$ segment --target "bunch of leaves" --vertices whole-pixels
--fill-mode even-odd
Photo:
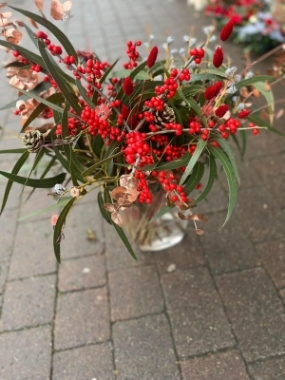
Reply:
[[[138,63],[134,54],[131,59],[131,68],[115,71],[115,65],[104,64],[93,52],[77,52],[63,32],[45,17],[22,9],[10,7],[32,20],[34,25],[43,25],[54,39],[58,41],[62,54],[50,53],[42,35],[34,33],[25,23],[25,28],[38,49],[37,53],[5,40],[0,40],[0,45],[24,59],[20,65],[31,73],[36,64],[40,67],[40,74],[45,76],[35,87],[18,89],[18,98],[1,109],[18,106],[19,114],[32,104],[27,113],[21,130],[26,149],[7,150],[0,153],[18,153],[20,157],[10,173],[0,171],[8,180],[1,208],[3,212],[13,183],[17,183],[33,188],[49,188],[55,186],[53,194],[59,197],[62,210],[54,226],[54,249],[57,260],[60,261],[60,245],[63,227],[74,204],[88,192],[98,188],[98,203],[103,217],[113,225],[132,256],[136,257],[123,229],[119,212],[123,207],[131,207],[134,202],[140,201],[143,191],[142,181],[159,183],[159,173],[166,173],[173,188],[163,182],[169,208],[177,206],[180,210],[189,210],[188,218],[195,221],[206,221],[200,214],[192,214],[191,209],[209,195],[217,175],[217,163],[221,165],[227,177],[229,189],[229,202],[226,222],[232,213],[236,202],[239,177],[234,156],[227,138],[231,135],[229,126],[225,127],[228,132],[223,136],[219,128],[239,112],[240,104],[248,111],[248,118],[257,132],[259,128],[271,128],[274,111],[273,98],[269,83],[275,79],[269,76],[246,76],[248,70],[237,80],[234,69],[230,70],[224,63],[218,68],[213,66],[213,53],[209,48],[210,35],[198,52],[192,51],[189,44],[188,55],[175,62],[171,56],[167,61],[156,61],[156,49],[150,52],[152,58]],[[137,149],[137,160],[129,162],[126,153],[128,145],[127,138],[136,134],[141,138],[142,150]],[[179,70],[174,80],[179,84],[172,98],[167,98],[168,90],[157,96],[156,87],[162,88],[175,70]],[[104,130],[94,130],[91,122],[82,116],[85,109],[104,125],[119,134],[118,138],[110,132],[105,137]],[[92,82],[86,80],[86,69],[90,60],[100,67],[101,75]],[[267,104],[262,109],[266,114],[266,119],[257,117],[259,110],[251,102],[257,94],[264,96]],[[243,154],[246,144],[245,129],[251,129],[241,123],[240,140],[233,131],[232,136]],[[25,177],[18,174],[30,155],[35,156],[31,174]],[[208,177],[204,189],[196,199],[188,198],[200,182],[206,171]],[[33,124],[39,116],[47,115],[52,110],[52,119],[43,127]],[[39,178],[32,178],[33,174],[45,158],[49,161]],[[165,107],[159,111],[147,105],[154,97],[158,103],[163,99]],[[62,173],[53,177],[45,178],[56,164],[62,168]],[[191,70],[191,79],[184,81],[177,78],[187,70]],[[67,63],[67,70],[62,69],[52,55]],[[199,131],[190,130],[192,120],[199,124]],[[217,112],[221,105],[229,110],[223,115]],[[156,124],[152,130],[146,117],[150,117]],[[148,150],[146,162],[143,162],[143,148]],[[172,124],[165,123],[164,117],[171,117]],[[177,153],[168,157],[167,148]],[[36,1],[38,7],[42,13],[42,1]],[[201,48],[205,57],[200,60]],[[110,94],[103,90],[112,87]],[[201,233],[201,229],[196,227],[196,233]]]

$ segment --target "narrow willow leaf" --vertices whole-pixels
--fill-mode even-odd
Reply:
[[[192,172],[187,182],[185,182],[184,187],[187,194],[190,194],[200,182],[204,172],[204,166],[202,163],[198,162],[197,162],[194,167]]]
[[[240,182],[240,178],[238,170],[234,156],[231,148],[228,142],[224,139],[218,136],[216,136],[215,139],[219,144],[228,157],[228,158],[230,161],[235,175],[238,182],[239,184]]]
[[[95,109],[95,104],[93,102],[87,95],[86,89],[84,87],[81,82],[81,80],[76,80],[76,85],[78,89],[78,90],[82,97],[85,101],[90,107],[91,109]]]
[[[76,112],[79,116],[81,113],[81,108],[76,97],[74,93],[63,78],[64,77],[60,74],[62,71],[60,67],[59,67],[51,57],[49,53],[47,53],[46,49],[46,45],[41,41],[39,41],[38,45],[41,55],[45,61],[46,65],[61,91],[63,95],[68,102]]]
[[[41,82],[31,91],[20,90],[25,94],[17,98],[11,102],[0,108],[0,111],[12,108],[15,108],[16,104],[19,100],[23,100],[24,101],[30,98],[35,97],[40,93],[50,88],[51,84],[46,82]],[[39,97],[38,95],[38,99],[43,99]],[[1,43],[1,39],[0,41]]]
[[[103,193],[100,191],[99,190],[97,198],[100,211],[104,219],[110,224],[112,224],[108,213],[105,209],[104,206],[105,202],[104,204]]]
[[[18,148],[16,149],[10,149],[4,150],[0,150],[0,154],[10,154],[8,153],[20,154],[24,153],[28,150],[25,148]]]
[[[11,172],[14,175],[16,175],[22,167],[26,161],[29,156],[29,152],[27,151],[25,151],[14,166]],[[6,186],[2,202],[1,211],[0,209],[0,214],[2,214],[8,200],[9,195],[14,181],[11,179],[9,179]]]
[[[19,52],[22,56],[36,64],[40,65],[42,68],[46,68],[44,61],[42,57],[19,45],[13,44],[3,40],[0,40],[0,45],[5,47],[14,51],[19,51]]]
[[[29,27],[25,22],[24,25],[24,26],[31,40],[36,47],[37,49],[37,44],[35,36],[35,34]]]
[[[97,167],[101,166],[106,163],[110,160],[119,156],[123,153],[122,152],[118,152],[118,153],[112,155],[104,159],[97,162],[91,166],[82,173],[82,176],[85,177],[91,174]]]
[[[256,82],[254,85],[257,90],[263,95],[267,102],[269,115],[270,121],[272,125],[274,114],[274,98],[273,93],[272,91],[267,89],[265,83],[263,82]]]
[[[161,170],[173,170],[181,167],[182,166],[186,166],[189,162],[191,157],[190,153],[186,153],[180,158],[176,160],[166,163],[162,163],[160,164],[158,163],[154,165],[147,165],[143,168],[146,170],[152,170],[156,169]]]
[[[276,79],[272,76],[268,75],[261,75],[259,76],[254,76],[250,78],[242,80],[239,82],[235,83],[235,86],[239,89],[243,87],[248,87],[246,86],[254,85],[258,82],[263,83],[263,87],[264,86],[264,82],[267,81],[271,82],[275,80]]]
[[[47,105],[43,103],[40,103],[32,112],[25,122],[22,128],[22,131],[24,131],[36,117],[40,115],[47,107]],[[45,99],[46,101],[56,105],[61,104],[64,100],[64,98],[61,93],[55,93]]]
[[[183,92],[179,87],[178,89],[178,93],[184,101],[188,104],[189,108],[192,108],[195,112],[201,119],[203,124],[207,129],[208,127],[207,121],[206,117],[201,114],[201,108],[192,96],[190,96],[187,98],[184,96]]]
[[[43,179],[34,179],[22,177],[11,173],[7,173],[2,171],[0,171],[0,175],[1,175],[9,179],[14,182],[30,187],[41,188],[52,188],[55,184],[63,182],[67,174],[63,173],[62,173],[54,177]]]
[[[215,148],[211,146],[209,146],[209,151],[218,159],[222,166],[226,174],[229,190],[229,197],[228,210],[227,214],[226,219],[223,225],[227,224],[226,223],[229,219],[232,213],[236,203],[237,195],[237,187],[236,178],[233,167],[232,167],[231,163],[225,153],[219,148]]]
[[[63,198],[62,198],[56,203],[52,205],[37,211],[20,217],[18,220],[18,221],[22,221],[26,220],[35,216],[41,215],[45,213],[53,210],[57,210],[61,207],[65,206],[72,198],[70,197],[65,197]]]
[[[47,52],[46,47],[42,41],[39,41],[38,45],[39,49],[40,52],[46,64],[46,66],[49,70],[52,76],[56,82],[62,93],[65,98],[72,107],[77,113],[79,116],[81,113],[81,108],[78,102],[75,98],[75,94],[71,92],[71,88],[67,85],[66,81],[63,78],[61,74],[60,76],[61,69],[55,62]]]
[[[54,250],[55,256],[58,262],[60,263],[61,259],[60,244],[60,239],[62,234],[62,230],[64,226],[66,219],[67,216],[76,198],[73,198],[69,200],[69,201],[65,206],[61,212],[54,228],[53,241]]]
[[[101,157],[102,149],[103,145],[104,147],[104,141],[100,135],[98,133],[94,138],[92,144],[92,149],[98,159],[99,158]]]
[[[7,6],[15,10],[33,20],[37,23],[43,26],[49,30],[58,40],[62,45],[66,51],[68,55],[73,56],[74,56],[77,64],[78,60],[77,54],[73,46],[68,39],[64,33],[57,27],[52,23],[45,18],[42,17],[32,12],[22,9],[11,6]]]
[[[129,241],[124,232],[124,230],[111,220],[111,218],[109,214],[108,213],[108,218],[109,218],[116,231],[127,249],[131,255],[136,261],[137,259],[137,258],[129,242]],[[104,203],[112,203],[111,197],[108,189],[106,188],[105,187],[104,194]]]
[[[213,156],[211,154],[209,157],[209,174],[208,181],[203,191],[199,196],[194,202],[195,204],[200,202],[207,197],[207,196],[212,188],[217,176],[217,168],[215,160]]]
[[[58,112],[63,113],[63,108],[41,97],[33,90],[27,91],[22,89],[21,92],[23,92],[27,98],[32,98],[36,100],[40,103],[44,104],[44,105],[49,107]],[[17,101],[22,99],[18,97]]]
[[[109,74],[112,78],[113,76],[114,75],[110,75],[113,69],[116,65],[118,63],[119,59],[117,59],[104,73],[100,79],[99,81],[101,84],[105,82],[105,80],[108,78]]]
[[[193,155],[189,161],[187,165],[186,169],[182,176],[180,180],[180,185],[184,184],[187,178],[190,174],[196,163],[200,157],[207,143],[207,142],[201,139],[200,139],[197,144],[196,149]]]

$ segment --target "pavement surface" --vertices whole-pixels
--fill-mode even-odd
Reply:
[[[0,380],[251,380],[285,380],[285,241],[284,237],[285,215],[285,145],[283,139],[266,131],[256,137],[250,136],[245,161],[239,164],[241,179],[237,206],[233,216],[223,231],[219,229],[225,217],[227,204],[225,181],[221,175],[209,199],[199,209],[210,217],[204,237],[195,236],[191,228],[182,243],[172,249],[154,253],[138,253],[138,263],[131,259],[111,228],[102,222],[95,198],[92,193],[74,208],[66,224],[62,265],[57,265],[53,255],[50,219],[52,212],[26,219],[25,215],[53,204],[54,200],[38,189],[29,200],[25,201],[29,193],[26,189],[20,199],[21,187],[14,186],[6,209],[0,220],[1,239],[0,258]],[[200,17],[182,0],[171,1],[161,0],[86,0],[74,2],[71,19],[59,24],[79,50],[93,49],[103,59],[124,58],[125,42],[129,39],[147,40],[147,34],[151,31],[160,47],[168,35],[175,36],[177,48],[183,47],[182,37],[195,27],[195,34],[203,41],[201,27],[210,21]],[[0,150],[22,146],[17,136],[20,129],[19,120],[6,111],[1,111],[1,123],[5,127],[0,144]],[[16,95],[9,87],[2,69],[0,93],[1,104],[5,104]],[[11,170],[15,161],[14,155],[1,155],[1,170]],[[235,65],[241,65],[241,48],[227,44]],[[9,2],[34,10],[32,0]],[[87,240],[87,229],[95,232],[97,240]],[[274,125],[284,131],[284,119],[280,118]],[[4,191],[6,180],[0,177],[0,197]],[[170,264],[175,264],[176,270],[169,272]],[[283,98],[281,89],[276,98]],[[7,59],[3,51],[2,60]]]

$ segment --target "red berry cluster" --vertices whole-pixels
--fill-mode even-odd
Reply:
[[[158,97],[152,97],[151,99],[144,102],[144,105],[149,108],[152,109],[156,109],[158,111],[162,111],[164,108],[164,103],[163,99],[162,99]]]
[[[96,110],[92,109],[87,105],[85,105],[81,114],[81,116],[82,120],[88,125],[82,125],[81,128],[83,129],[87,129],[88,133],[94,136],[98,134],[104,139],[108,137],[109,135],[110,126],[109,125],[108,120],[102,120],[95,111]]]
[[[20,55],[19,51],[15,50],[14,52],[13,50],[13,56],[17,58],[17,61],[21,62],[26,65],[27,63],[28,65],[29,61],[21,55]]]
[[[150,189],[146,178],[146,174],[139,170],[137,170],[135,174],[135,178],[138,179],[138,184],[137,189],[140,193],[138,198],[138,202],[141,203],[145,203],[150,204],[152,201],[152,194]]]
[[[150,155],[151,151],[150,147],[145,140],[146,139],[146,135],[145,133],[141,133],[137,131],[134,131],[126,135],[126,142],[127,146],[124,151],[125,158],[127,163],[130,164],[134,164],[136,160],[136,155],[138,154],[140,158],[140,161],[139,166],[142,167],[147,164],[152,164],[153,162],[152,156]]]
[[[75,63],[75,59],[74,56],[66,56],[65,58],[64,56],[63,62],[68,66],[73,65]]]
[[[167,98],[170,99],[174,96],[178,87],[178,85],[174,78],[169,77],[171,78],[166,78],[164,81],[164,85],[155,87],[155,91],[157,95],[166,95]]]
[[[128,69],[132,69],[137,66],[137,59],[139,58],[139,54],[136,49],[137,49],[137,47],[141,46],[142,42],[139,40],[134,43],[132,41],[128,41],[127,44],[127,48],[126,52],[130,60],[128,61],[130,62],[123,64],[124,68]]]
[[[41,70],[41,69],[40,65],[36,64],[31,64],[31,70],[35,71],[36,72],[40,72]]]
[[[191,77],[190,74],[190,72],[188,68],[185,68],[180,71],[178,69],[174,68],[171,70],[170,77],[172,78],[176,78],[176,76],[178,80],[182,82],[183,81],[189,81]]]
[[[243,110],[239,112],[238,115],[238,116],[240,119],[245,118],[252,112],[249,110]]]
[[[161,184],[164,190],[168,192],[169,191],[175,191],[173,195],[172,196],[171,200],[173,203],[179,200],[180,200],[185,203],[187,203],[187,196],[183,187],[183,186],[178,185],[175,177],[173,173],[169,171],[160,171],[158,174],[158,180]]]
[[[204,49],[202,48],[195,48],[191,49],[189,54],[194,57],[194,61],[196,64],[200,64],[205,54]]]

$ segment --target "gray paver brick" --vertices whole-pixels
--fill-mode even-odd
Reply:
[[[263,179],[270,177],[278,176],[284,174],[285,174],[285,169],[283,164],[285,159],[285,154],[278,154],[280,155],[272,156],[267,156],[253,160],[251,163],[255,169]]]
[[[240,189],[238,200],[236,207],[236,213],[245,230],[254,243],[261,242],[274,239],[283,238],[284,232],[285,217],[284,210],[281,210],[278,204],[262,187],[258,186],[250,189]]]
[[[265,267],[274,283],[277,288],[281,288],[285,286],[285,240],[277,240],[279,241],[269,242],[263,243],[256,246],[257,252],[259,253],[262,263]]]
[[[85,344],[102,342],[108,340],[110,336],[110,329],[107,293],[105,288],[100,288],[59,295],[58,300],[55,323],[55,349],[60,350],[80,346]]]
[[[0,334],[0,366],[1,370],[0,375],[0,380],[49,380],[50,376],[51,354],[51,328],[48,326],[41,326],[41,327],[15,332]]]
[[[106,282],[104,259],[104,256],[91,256],[82,258],[63,261],[59,267],[59,277],[58,288],[60,292],[64,292],[76,290],[87,289],[87,288],[103,286]]]
[[[188,231],[182,242],[175,246],[165,250],[156,252],[153,254],[155,258],[158,269],[160,273],[165,273],[170,264],[174,264],[177,269],[184,269],[197,266],[206,264],[200,244],[198,236],[192,231],[190,226]]]
[[[67,218],[64,230],[65,239],[62,243],[62,259],[73,258],[93,254],[101,254],[103,250],[103,241],[102,218],[98,208],[97,202],[91,203],[87,205],[85,204],[80,204],[79,200],[79,204],[74,206]],[[97,240],[91,240],[87,239],[87,235],[88,229],[95,233]]]
[[[16,226],[17,214],[18,210],[8,211],[9,210],[4,210],[3,215],[1,215],[0,221],[1,239],[0,260],[0,261],[4,261],[8,260],[11,253],[12,249],[14,234]]]
[[[118,373],[117,380],[179,380],[180,376],[178,370],[168,323],[164,315],[156,315],[154,316],[149,316],[134,320],[119,322],[113,325],[113,334],[115,353],[115,362]]]
[[[238,351],[234,350],[226,352],[214,354],[210,354],[206,356],[193,359],[181,362],[180,363],[182,370],[183,380],[250,380],[248,375],[243,361]]]
[[[285,353],[285,315],[284,308],[270,280],[267,276],[262,268],[257,268],[238,273],[219,276],[215,279],[217,283],[236,336],[239,342],[243,355],[247,361],[252,361],[274,355]]]
[[[112,348],[110,343],[102,343],[100,344],[87,346],[65,351],[55,353],[53,359],[53,375],[52,380],[90,380],[94,379],[103,380],[115,380],[112,353]]]
[[[133,248],[135,253],[137,257],[137,261],[133,259],[120,239],[117,234],[114,228],[104,221],[104,228],[106,239],[105,251],[106,259],[107,270],[110,271],[132,267],[144,264],[148,264],[155,263],[155,257],[152,253],[144,252],[140,252],[133,243]]]
[[[275,358],[269,359],[265,361],[257,362],[250,365],[249,366],[249,371],[254,380],[284,380],[285,376],[285,360],[284,356],[279,358]]]
[[[203,244],[205,254],[208,259],[210,267],[214,273],[220,273],[253,267],[260,264],[259,258],[253,246],[247,237],[246,237],[241,224],[234,213],[225,227],[221,228],[226,218],[226,213],[223,212],[209,216],[209,221],[205,227],[205,233],[201,238],[202,246]]]
[[[53,252],[52,241],[52,228],[49,222],[45,220],[43,221],[37,221],[33,223],[23,223],[19,225],[17,232],[11,263],[9,274],[9,280],[28,277],[55,272],[56,268],[56,260]]]
[[[133,268],[109,273],[110,300],[111,306],[111,317],[112,321],[128,319],[148,314],[161,312],[163,309],[163,299],[158,277],[155,267],[151,266]]]
[[[0,262],[0,295],[3,291],[3,289],[6,279],[8,267],[7,269],[7,263],[5,262]]]
[[[2,317],[0,321],[0,329],[2,330],[21,329],[19,328],[34,326],[51,322],[53,320],[55,291],[55,285],[56,277],[53,275],[27,279],[21,281],[7,282],[4,296],[4,300],[2,312]]]
[[[162,276],[162,281],[172,328],[174,338],[178,355],[182,357],[199,354],[227,347],[231,347],[235,344],[221,301],[216,291],[212,280],[206,268],[195,268],[186,270],[173,272]]]

